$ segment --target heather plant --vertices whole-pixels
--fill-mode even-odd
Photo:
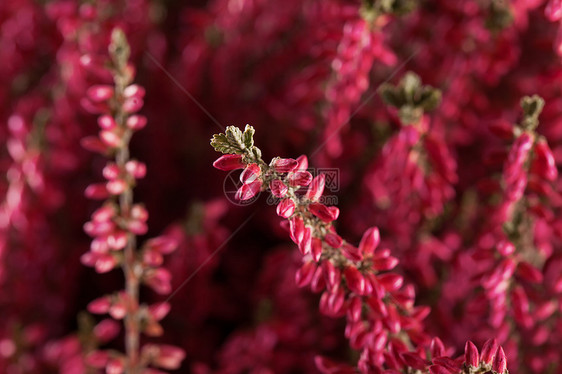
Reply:
[[[163,256],[176,250],[177,242],[169,236],[161,236],[148,240],[141,248],[137,244],[137,236],[147,233],[148,212],[143,205],[134,202],[133,189],[138,179],[145,178],[146,166],[141,162],[131,158],[129,148],[131,138],[135,132],[145,127],[147,118],[136,113],[143,107],[144,88],[132,83],[134,78],[134,67],[129,63],[130,47],[122,30],[116,28],[111,35],[109,67],[115,85],[94,85],[87,90],[87,105],[99,112],[98,122],[100,129],[99,138],[84,138],[83,144],[88,148],[114,158],[103,167],[104,183],[92,184],[84,191],[87,197],[95,199],[105,199],[103,206],[93,212],[91,220],[84,225],[84,231],[93,238],[90,250],[81,257],[83,264],[94,267],[98,273],[105,273],[119,266],[124,272],[125,286],[124,290],[94,300],[88,306],[89,311],[96,314],[108,314],[116,320],[123,320],[125,339],[125,354],[111,350],[90,352],[86,358],[86,364],[114,373],[149,373],[148,366],[177,370],[186,354],[178,347],[141,342],[141,334],[152,337],[160,336],[164,333],[159,321],[168,314],[170,307],[167,301],[150,305],[139,302],[141,284],[145,284],[159,294],[167,295],[171,292],[170,274],[163,266]]]
[[[0,240],[0,374],[152,373],[169,372],[204,374],[375,373],[557,373],[561,371],[562,228],[559,165],[562,160],[561,38],[562,2],[558,0],[203,0],[189,2],[149,0],[0,0]],[[211,167],[215,155],[207,140],[217,132],[212,144],[224,155]],[[256,126],[239,129],[225,126],[232,123]]]

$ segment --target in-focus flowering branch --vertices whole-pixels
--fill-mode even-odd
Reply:
[[[412,285],[405,285],[402,275],[391,272],[399,262],[388,249],[378,249],[380,241],[379,229],[374,226],[365,232],[359,245],[355,246],[343,239],[337,232],[333,224],[340,214],[337,207],[324,205],[322,200],[325,184],[325,175],[321,174],[313,178],[309,170],[306,155],[295,159],[275,157],[269,164],[263,161],[260,151],[253,142],[254,129],[248,124],[244,131],[230,125],[224,134],[215,135],[210,144],[218,151],[226,154],[215,161],[214,166],[223,171],[243,169],[239,180],[243,183],[236,195],[239,200],[248,200],[263,190],[267,190],[278,199],[277,214],[287,220],[291,239],[296,243],[303,256],[304,263],[296,274],[296,282],[300,287],[309,286],[313,292],[322,292],[320,303],[320,312],[333,317],[346,316],[346,335],[352,348],[362,351],[358,366],[361,373],[404,372],[419,370],[434,373],[474,373],[480,366],[498,373],[507,373],[505,356],[502,348],[491,342],[481,360],[472,353],[463,367],[463,360],[448,358],[448,351],[438,338],[431,338],[425,333],[422,322],[429,312],[429,307],[414,307],[415,292]],[[324,373],[354,373],[354,368],[334,363],[323,357],[316,357],[316,367]],[[472,343],[467,343],[467,347],[472,348]],[[301,187],[308,187],[305,193]]]
[[[178,369],[185,355],[181,348],[165,345],[146,344],[141,347],[141,333],[150,336],[160,336],[164,332],[159,322],[169,311],[170,307],[167,302],[150,305],[139,304],[139,289],[142,282],[160,294],[167,294],[171,292],[170,274],[162,265],[163,255],[173,252],[177,245],[173,238],[162,236],[148,240],[141,248],[137,249],[137,236],[147,233],[148,212],[142,205],[134,202],[133,189],[137,180],[146,176],[146,165],[130,157],[129,143],[133,134],[145,126],[146,118],[135,113],[143,106],[144,88],[132,83],[135,70],[129,62],[130,49],[123,31],[116,29],[112,34],[109,50],[110,58],[109,64],[115,85],[97,85],[90,88],[84,105],[101,113],[98,122],[101,129],[98,137],[84,138],[83,145],[87,148],[114,158],[104,166],[103,172],[106,182],[90,185],[85,192],[88,197],[95,199],[105,199],[104,205],[92,214],[92,220],[84,225],[85,232],[94,238],[89,252],[82,256],[82,263],[95,268],[98,273],[105,273],[120,265],[125,275],[125,289],[114,294],[97,299],[89,304],[88,309],[93,313],[103,314],[107,313],[116,320],[123,319],[125,328],[125,353],[96,351],[88,357],[88,363],[95,367],[105,367],[107,372],[135,374],[155,372],[148,365],[168,369]]]

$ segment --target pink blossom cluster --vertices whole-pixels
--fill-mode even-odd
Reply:
[[[562,2],[558,0],[199,0],[187,2],[134,0],[0,0],[0,221],[0,374],[169,372],[205,374],[322,373],[557,373],[561,371],[562,321],[562,184],[557,167],[562,161],[561,34]],[[207,145],[212,133],[225,133],[227,123],[255,125],[215,163],[225,174],[210,166],[217,155]],[[115,48],[112,32],[122,29],[130,49]]]

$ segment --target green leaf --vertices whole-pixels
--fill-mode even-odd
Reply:
[[[255,130],[252,126],[248,125],[246,125],[243,135],[243,142],[246,148],[250,149],[254,146],[254,142],[253,138],[255,131]]]
[[[253,136],[255,132],[254,128],[247,124],[243,133],[238,127],[232,126],[227,126],[225,133],[215,134],[211,140],[211,145],[216,151],[227,154],[239,154],[246,155],[252,153],[257,154],[254,144]]]

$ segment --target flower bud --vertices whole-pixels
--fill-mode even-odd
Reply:
[[[297,171],[288,175],[290,176],[288,177],[290,185],[294,187],[299,186],[305,186],[309,185],[312,179],[312,175],[307,171]]]
[[[258,179],[248,184],[243,184],[237,191],[235,195],[235,198],[242,201],[248,200],[252,198],[257,195],[260,191],[261,190],[262,182],[262,181]]]
[[[146,173],[146,165],[143,163],[136,160],[129,160],[125,165],[125,170],[136,179],[141,179],[145,177]]]
[[[367,230],[366,230],[360,242],[359,247],[360,252],[364,255],[372,255],[378,246],[380,242],[380,235],[379,231],[377,227],[373,227]]]
[[[227,154],[229,155],[224,155],[217,159],[213,164],[214,167],[220,170],[227,171],[233,170],[240,169],[245,167],[245,165],[242,161],[242,155],[235,155]]]
[[[323,193],[325,185],[325,174],[321,174],[319,175],[313,179],[308,190],[305,195],[305,198],[309,200],[314,202],[319,200]]]
[[[126,126],[131,129],[136,131],[140,130],[145,127],[147,122],[147,118],[145,116],[139,115],[132,115],[127,119],[126,124]]]
[[[348,286],[350,290],[358,295],[363,295],[365,292],[365,279],[358,269],[352,266],[347,266],[344,271],[344,276],[346,280]]]
[[[485,342],[481,351],[481,361],[488,364],[491,364],[493,359],[495,356],[498,345],[497,340],[495,339],[490,339]]]
[[[270,185],[270,189],[273,195],[279,198],[283,198],[286,194],[288,192],[288,188],[282,181],[278,179],[275,179],[271,181]]]
[[[339,209],[337,210],[330,209],[326,206],[320,203],[311,203],[308,207],[309,211],[324,222],[331,222],[335,220],[339,214]],[[334,206],[329,208],[335,208]]]
[[[142,86],[135,84],[133,84],[126,87],[123,92],[123,95],[127,98],[135,97],[142,98],[145,96],[145,90]]]
[[[254,164],[249,164],[240,175],[240,181],[245,184],[249,184],[257,180],[259,177],[261,173],[261,169],[257,164],[253,163]]]
[[[495,356],[492,363],[492,370],[500,374],[502,374],[506,371],[507,367],[507,362],[505,354],[503,349],[500,345],[497,350],[495,354]]]
[[[106,85],[94,85],[88,89],[86,93],[89,99],[95,102],[100,102],[109,100],[113,96],[114,92],[113,87]]]
[[[271,165],[273,168],[275,172],[281,173],[285,173],[293,171],[293,170],[299,166],[299,165],[298,161],[293,159],[288,158],[282,159],[284,158],[277,158],[272,161]]]
[[[477,367],[479,366],[479,355],[478,351],[476,347],[471,341],[467,341],[465,345],[465,360],[466,364],[476,368]]]
[[[106,130],[112,130],[116,128],[118,126],[115,120],[112,116],[108,115],[103,115],[99,117],[98,118],[98,124],[101,129]]]
[[[323,246],[322,241],[318,238],[312,238],[311,245],[311,251],[313,259],[317,262],[320,260],[322,252]]]

